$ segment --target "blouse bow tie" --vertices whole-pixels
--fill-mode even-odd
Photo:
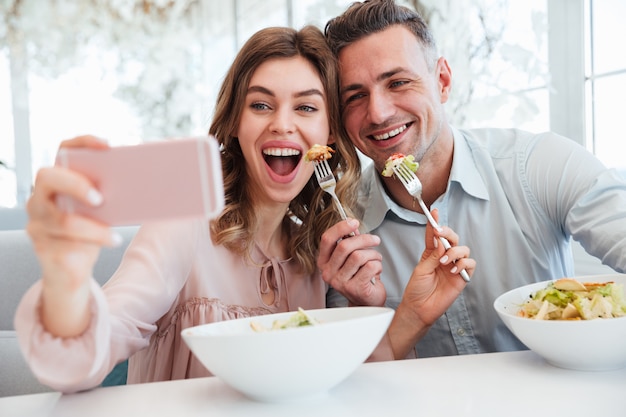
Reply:
[[[275,294],[274,303],[276,307],[280,307],[284,289],[286,292],[285,277],[285,272],[279,260],[275,258],[270,258],[261,266],[260,283],[260,290],[262,294],[269,294],[272,290]]]

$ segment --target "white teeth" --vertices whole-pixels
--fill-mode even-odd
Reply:
[[[407,127],[408,126],[404,125],[384,134],[380,135],[373,135],[374,140],[385,140],[389,138],[393,137],[406,130]]]
[[[274,156],[295,156],[300,155],[300,151],[296,149],[290,148],[268,148],[263,150],[263,154],[265,155]]]

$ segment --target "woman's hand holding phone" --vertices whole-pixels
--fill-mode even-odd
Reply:
[[[33,194],[27,205],[29,220],[27,230],[31,238],[43,272],[43,324],[52,334],[68,337],[79,334],[86,328],[90,318],[88,307],[90,278],[101,247],[119,244],[122,238],[109,227],[120,225],[140,224],[147,221],[200,217],[208,219],[221,212],[224,202],[221,163],[217,141],[209,137],[176,139],[131,146],[110,147],[103,141],[93,136],[81,136],[61,143],[55,166],[41,169],[36,178]]]
[[[64,213],[56,204],[57,196],[63,194],[89,205],[98,206],[102,201],[102,197],[90,180],[83,175],[62,167],[56,166],[42,169],[37,174],[32,194],[27,204],[29,219],[26,230],[30,236],[42,270],[42,321],[45,328],[54,335],[61,337],[69,337],[82,333],[89,322],[90,316],[88,307],[90,278],[101,247],[114,245],[119,242],[119,237],[105,224],[79,215]],[[98,150],[109,149],[107,143],[93,136],[82,136],[62,142],[60,149],[83,148]]]

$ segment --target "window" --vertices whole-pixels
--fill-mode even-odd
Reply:
[[[608,166],[617,168],[626,173],[626,141],[623,135],[623,124],[621,118],[623,117],[624,99],[626,95],[626,55],[620,41],[626,37],[626,27],[623,22],[626,17],[626,3],[622,0],[586,0],[585,5],[586,44],[585,67],[585,90],[586,104],[585,111],[587,148],[593,152]]]
[[[622,129],[618,125],[621,115],[621,98],[626,95],[626,56],[619,44],[626,31],[623,22],[626,17],[626,3],[622,0],[549,0],[548,11],[553,29],[550,33],[550,63],[552,86],[550,101],[552,130],[574,139],[596,155],[607,166],[618,170],[626,175],[626,142],[619,136]]]

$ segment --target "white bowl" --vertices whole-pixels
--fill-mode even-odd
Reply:
[[[395,311],[384,307],[352,307],[307,310],[308,314],[319,321],[318,325],[261,332],[256,332],[249,327],[251,320],[269,329],[275,320],[283,320],[296,313],[290,312],[225,321],[197,326],[183,330],[181,334],[190,349],[209,371],[240,392],[253,399],[263,401],[280,401],[320,395],[341,382],[369,357],[384,335]]]
[[[575,321],[535,320],[517,316],[520,306],[536,291],[545,287],[551,280],[524,286],[504,293],[495,300],[494,307],[499,316],[513,334],[530,349],[538,354],[551,364],[562,368],[589,371],[602,371],[619,369],[626,366],[626,317]],[[626,289],[626,274],[609,274],[603,275],[573,277],[580,282],[603,282],[612,281],[622,284]]]

